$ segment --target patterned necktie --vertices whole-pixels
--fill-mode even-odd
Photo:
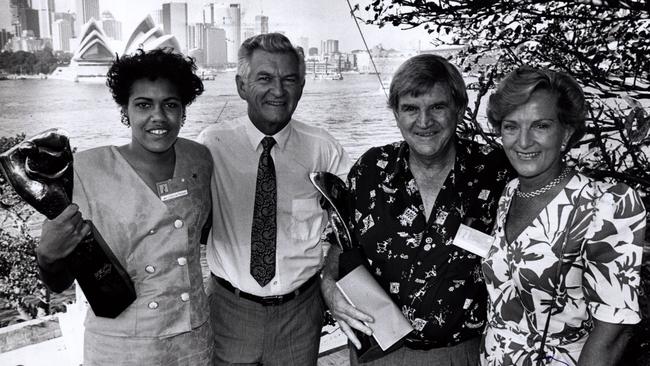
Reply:
[[[276,239],[277,229],[276,219],[277,195],[275,167],[270,153],[271,149],[276,142],[272,137],[265,137],[262,141],[263,151],[260,157],[258,166],[254,208],[251,238],[251,257],[250,272],[254,279],[263,287],[275,276]]]

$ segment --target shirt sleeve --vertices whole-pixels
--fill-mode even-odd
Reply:
[[[582,283],[590,313],[597,319],[605,322],[617,324],[634,324],[640,321],[639,299],[640,279],[645,228],[645,209],[639,195],[632,189],[622,184],[617,184],[606,189],[594,199],[593,217],[587,231],[584,252],[585,266]]]

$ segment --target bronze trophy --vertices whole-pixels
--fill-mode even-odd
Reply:
[[[322,195],[325,201],[323,205],[328,211],[330,224],[334,233],[339,246],[342,251],[339,257],[339,279],[336,284],[348,301],[360,310],[374,317],[375,322],[367,325],[373,330],[373,337],[359,331],[353,330],[361,344],[361,349],[354,348],[360,363],[367,362],[377,359],[399,348],[403,345],[402,339],[413,330],[410,322],[406,319],[387,293],[380,286],[369,272],[359,246],[348,227],[351,222],[352,216],[349,192],[345,183],[337,176],[328,172],[316,172],[310,174],[310,180],[315,187]]]
[[[19,196],[38,211],[49,219],[55,219],[71,202],[73,187],[73,157],[66,132],[59,129],[49,129],[27,139],[0,155],[0,168]],[[95,315],[103,317],[115,318],[135,300],[136,294],[134,286],[129,276],[112,252],[91,221],[87,221],[92,230],[64,260],[67,267],[74,276],[82,289]]]

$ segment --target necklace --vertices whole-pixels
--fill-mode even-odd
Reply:
[[[520,182],[518,185],[515,192],[518,197],[527,199],[535,197],[540,195],[548,191],[552,188],[558,184],[563,180],[571,173],[572,169],[568,166],[563,169],[560,175],[548,183],[544,186],[536,190],[529,192],[522,192],[520,189]]]

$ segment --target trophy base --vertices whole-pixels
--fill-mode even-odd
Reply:
[[[92,234],[87,236],[66,259],[68,265],[84,293],[95,315],[101,317],[114,318],[123,312],[136,298],[135,288],[130,278],[95,227],[90,221],[86,221],[92,227]]]

